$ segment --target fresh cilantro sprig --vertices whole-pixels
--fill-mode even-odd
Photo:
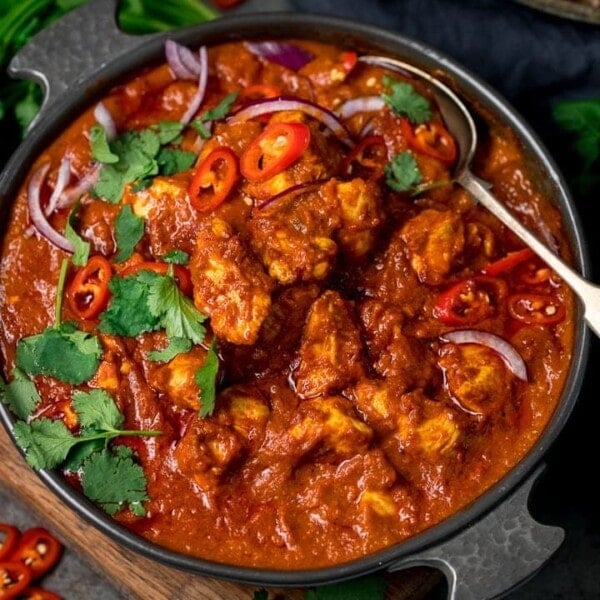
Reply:
[[[62,421],[45,418],[34,419],[29,422],[22,420],[16,422],[14,426],[15,439],[24,452],[27,462],[35,469],[54,469],[66,462],[71,469],[80,469],[83,490],[85,495],[101,505],[109,514],[113,514],[128,504],[135,514],[143,514],[142,501],[147,500],[145,475],[142,468],[133,461],[133,454],[130,449],[119,445],[110,449],[107,445],[113,438],[124,436],[157,436],[162,432],[151,430],[122,430],[124,418],[113,400],[105,390],[97,389],[89,392],[74,391],[72,397],[73,408],[77,415],[81,429],[79,434],[72,433]]]
[[[200,396],[201,408],[199,414],[202,418],[212,414],[215,408],[216,394],[216,382],[219,366],[219,359],[217,353],[214,339],[207,351],[204,365],[195,373],[195,380],[200,389]]]
[[[105,333],[134,337],[142,333],[165,329],[169,338],[185,338],[196,344],[202,344],[206,331],[202,324],[206,318],[179,289],[172,274],[163,275],[147,270],[141,270],[137,273],[124,277],[114,276],[109,283],[112,298],[107,310],[100,314],[99,330]]]
[[[142,239],[144,232],[144,219],[134,214],[131,205],[123,205],[115,220],[115,238],[118,251],[115,257],[115,262],[119,263],[125,261],[130,257],[139,241]]]
[[[134,182],[137,190],[147,186],[154,176],[161,174],[170,175],[189,169],[196,160],[196,154],[173,146],[179,139],[184,125],[178,122],[165,121],[145,129],[126,131],[113,140],[108,140],[103,127],[99,124],[93,126],[90,131],[90,145],[92,158],[103,164],[98,179],[93,189],[95,196],[114,204],[120,201],[126,185]]]
[[[102,347],[97,337],[90,333],[79,330],[73,322],[61,323],[62,298],[68,264],[68,258],[62,262],[56,294],[55,323],[39,334],[23,338],[18,341],[16,349],[15,364],[18,369],[31,376],[42,375],[49,376],[75,385],[83,383],[92,378],[98,367],[102,354]]]
[[[192,347],[192,343],[190,339],[181,337],[174,337],[169,340],[168,346],[163,349],[151,351],[147,354],[149,360],[157,362],[167,362],[171,360],[176,356],[180,354],[189,352]]]
[[[423,96],[417,92],[411,84],[397,80],[391,77],[386,75],[382,81],[388,92],[381,95],[383,100],[392,110],[396,115],[405,116],[414,124],[420,124],[432,120],[432,113],[429,101]]]
[[[20,419],[25,419],[29,417],[41,400],[34,383],[31,380],[24,372],[17,368],[12,370],[12,379],[9,383],[5,383],[0,377],[0,400]]]
[[[65,230],[65,237],[74,245],[74,251],[71,257],[72,263],[76,266],[84,266],[88,261],[90,250],[90,242],[86,241],[79,236],[75,229],[77,219],[81,206],[78,202],[72,209],[68,217]]]
[[[225,118],[228,114],[233,104],[238,96],[238,92],[232,92],[223,98],[215,108],[205,111],[202,115],[191,121],[190,125],[194,128],[202,139],[209,139],[212,134],[206,124],[207,123]]]
[[[189,254],[184,251],[176,249],[165,254],[162,258],[163,261],[168,263],[175,264],[184,265],[189,262]]]
[[[413,154],[409,151],[404,151],[394,156],[389,164],[385,167],[385,182],[389,187],[398,192],[405,192],[409,191],[422,182],[422,175],[417,162]]]

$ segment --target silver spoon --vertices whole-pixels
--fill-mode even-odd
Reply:
[[[450,88],[427,72],[400,60],[379,56],[366,55],[359,58],[360,62],[414,75],[428,82],[432,88],[441,113],[446,125],[456,140],[458,147],[458,160],[455,169],[455,181],[464,188],[511,230],[566,282],[582,302],[584,309],[584,318],[590,328],[600,337],[600,287],[589,282],[576,272],[531,232],[489,191],[490,185],[478,178],[469,170],[477,145],[477,131],[473,118],[464,104]]]

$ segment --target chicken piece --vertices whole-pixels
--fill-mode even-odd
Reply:
[[[341,220],[341,228],[336,235],[342,249],[352,257],[357,258],[365,255],[373,248],[377,230],[383,219],[379,186],[374,181],[366,181],[360,178],[356,178],[350,181],[339,181],[332,179],[323,188],[323,194],[331,194],[336,198],[339,205]]]
[[[351,404],[346,400],[340,397],[324,397],[306,401],[301,404],[298,412],[299,417],[289,430],[289,454],[299,458],[311,452],[341,460],[366,451],[372,437],[372,429],[355,415]]]
[[[324,279],[331,272],[338,247],[332,237],[335,230],[339,228],[340,220],[337,202],[334,198],[321,194],[319,190],[311,190],[304,193],[283,198],[265,208],[257,210],[248,224],[253,250],[261,259],[271,277],[285,286],[300,281],[316,281]]]
[[[260,328],[270,309],[271,303],[270,293],[274,284],[263,271],[259,263],[248,253],[240,240],[228,223],[217,217],[202,223],[199,229],[196,244],[190,262],[190,268],[194,289],[194,303],[199,310],[210,317],[212,329],[217,336],[235,344],[253,344],[257,340]]]
[[[79,233],[83,239],[90,242],[93,253],[99,253],[105,256],[109,256],[115,252],[115,243],[114,238],[115,220],[121,208],[116,205],[107,205],[106,201],[92,200],[82,205],[77,215]]]
[[[407,247],[401,235],[400,231],[396,231],[392,236],[385,250],[374,257],[372,265],[366,270],[363,283],[365,293],[367,297],[376,299],[380,298],[386,302],[398,307],[402,314],[409,317],[415,317],[422,309],[427,297],[426,289],[420,285],[415,272],[411,266],[408,258]]]
[[[436,285],[441,284],[454,267],[458,257],[462,254],[465,246],[465,239],[464,226],[459,215],[453,214],[448,211],[440,211],[432,209],[426,209],[405,223],[401,230],[402,237],[406,244],[410,263],[418,277],[420,282],[430,285]]]
[[[396,385],[402,392],[417,387],[422,387],[435,378],[434,361],[429,359],[427,347],[423,345],[418,341],[404,334],[402,326],[405,318],[400,309],[394,306],[388,306],[376,300],[368,300],[360,305],[360,316],[364,334],[372,364],[376,372],[383,377],[394,379]]]
[[[189,174],[182,173],[173,176],[165,177],[159,176],[154,178],[150,186],[136,193],[131,191],[131,186],[126,187],[123,202],[131,204],[134,214],[145,219],[146,232],[153,255],[159,257],[175,249],[183,250],[189,254],[193,251],[196,232],[202,219],[201,214],[191,206],[187,193],[189,182]]]
[[[511,385],[514,379],[508,371],[501,357],[494,351],[484,346],[476,344],[465,344],[459,345],[445,344],[440,351],[439,364],[443,371],[448,390],[455,402],[466,412],[482,417],[497,411],[503,406],[507,399],[512,397]]]
[[[358,330],[351,316],[348,304],[337,292],[328,290],[313,303],[308,316],[299,353],[299,363],[294,375],[296,391],[303,398],[309,398],[342,390],[362,376],[364,372],[362,361],[362,346]]]
[[[267,423],[270,416],[270,408],[263,396],[256,390],[247,386],[230,386],[220,394],[217,400],[217,408],[216,417],[218,422],[234,430],[246,445],[257,446],[262,440]]]
[[[413,451],[434,457],[448,453],[455,448],[460,437],[460,430],[455,420],[454,415],[450,410],[446,409],[441,411],[436,415],[425,419],[416,426],[410,421],[410,417],[403,415],[398,421],[398,434],[404,445]]]
[[[261,328],[257,342],[251,346],[242,346],[230,344],[223,344],[221,350],[225,361],[228,366],[227,370],[228,380],[235,381],[245,380],[249,377],[255,377],[267,371],[274,372],[278,371],[285,372],[289,367],[289,360],[288,349],[297,347],[300,342],[305,321],[310,307],[319,295],[320,291],[316,284],[305,284],[283,289],[272,298],[271,309]]]
[[[240,458],[243,452],[243,445],[235,431],[206,419],[195,419],[174,447],[173,452],[174,467],[180,471],[183,475],[189,478],[204,491],[210,491],[216,488],[222,476],[233,462]]]
[[[171,402],[182,408],[188,408],[195,411],[199,411],[200,405],[199,399],[201,391],[195,379],[196,372],[204,365],[206,358],[206,350],[200,347],[195,347],[187,353],[177,355],[171,360],[164,364],[151,362],[147,368],[147,376],[149,384],[154,388],[166,394]]]

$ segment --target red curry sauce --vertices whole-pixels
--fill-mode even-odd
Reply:
[[[80,315],[76,302],[63,302],[62,318],[99,337],[103,353],[96,374],[77,389],[106,389],[124,415],[126,429],[161,430],[161,436],[122,438],[134,451],[147,479],[146,516],[137,516],[124,505],[114,518],[144,537],[185,554],[240,565],[293,569],[332,565],[371,553],[417,534],[465,506],[506,473],[534,444],[557,405],[571,357],[573,298],[566,286],[451,180],[452,144],[431,100],[417,83],[388,72],[427,102],[430,117],[419,124],[389,107],[359,110],[342,119],[345,135],[301,110],[284,110],[236,120],[239,111],[260,97],[300,97],[337,114],[349,99],[394,94],[381,69],[360,64],[348,50],[306,41],[293,42],[312,56],[300,69],[288,68],[256,55],[240,42],[210,48],[207,92],[195,117],[216,106],[230,93],[238,93],[225,114],[212,120],[206,141],[193,126],[185,126],[178,148],[198,154],[193,166],[175,174],[154,176],[143,184],[129,183],[115,204],[88,191],[83,194],[74,229],[91,244],[90,256],[105,257],[115,279],[136,271],[136,265],[161,263],[173,251],[185,251],[194,306],[207,317],[207,339],[165,362],[149,360],[148,352],[168,346],[164,328],[131,337],[100,332],[103,313]],[[0,341],[9,380],[18,341],[53,324],[59,268],[68,254],[31,229],[25,184],[15,203],[4,241],[0,278]],[[559,212],[534,188],[513,133],[491,122],[477,157],[477,171],[527,224],[569,257]],[[176,78],[166,64],[146,71],[112,90],[103,101],[120,133],[182,118],[199,86],[197,80]],[[76,120],[39,158],[31,171],[50,163],[41,202],[52,195],[61,159],[70,158],[70,187],[93,171],[89,137],[96,120],[93,107]],[[43,399],[31,418],[62,419],[74,433],[80,425],[72,407],[72,385],[42,374],[32,377]],[[143,236],[125,262],[116,261],[115,220],[125,204],[143,221]],[[220,361],[213,414],[201,415],[203,393],[196,376],[214,339]],[[527,381],[516,375],[495,336],[499,336],[524,363]],[[477,343],[451,343],[444,336],[452,331],[492,333]],[[397,157],[420,175],[403,191],[406,169],[396,177],[389,166]],[[48,221],[62,234],[71,208],[52,211]],[[82,268],[69,263],[66,290]],[[71,483],[80,488],[78,473],[64,470]],[[276,133],[260,146],[267,130]]]

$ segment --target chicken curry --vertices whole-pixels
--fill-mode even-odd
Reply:
[[[280,569],[314,568],[339,564],[396,544],[436,524],[473,501],[511,469],[535,443],[557,405],[569,367],[573,340],[573,295],[560,279],[451,179],[458,149],[427,89],[406,75],[364,63],[354,50],[305,40],[233,42],[193,49],[168,40],[165,61],[114,87],[104,98],[79,116],[35,161],[13,205],[3,242],[0,275],[0,345],[4,367],[3,400],[15,415],[14,435],[31,467],[57,469],[76,488],[130,530],[162,546],[189,555],[231,564]],[[515,135],[501,124],[487,121],[474,169],[524,222],[568,261],[570,255],[559,212],[535,187]]]

